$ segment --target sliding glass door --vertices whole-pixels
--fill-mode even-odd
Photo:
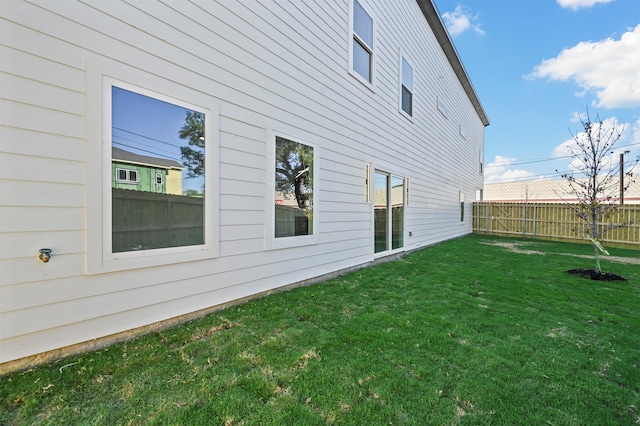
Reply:
[[[376,170],[374,174],[374,252],[379,253],[391,250],[402,248],[404,244],[404,203],[405,183],[404,178],[387,173],[382,171]]]

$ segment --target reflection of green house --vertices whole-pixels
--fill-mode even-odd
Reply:
[[[182,195],[182,167],[177,161],[155,157],[136,154],[128,151],[113,147],[112,150],[112,188],[135,190],[149,192],[175,194]]]

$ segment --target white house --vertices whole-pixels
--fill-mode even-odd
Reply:
[[[490,124],[432,0],[211,1],[139,2],[0,1],[1,52],[0,243],[0,372],[105,344],[288,285],[315,280],[471,232],[471,201],[482,187],[484,127]],[[115,211],[112,184],[112,147],[185,163],[182,201],[200,204],[176,219],[174,206],[155,219],[154,230],[149,229],[150,200],[141,196],[131,202],[138,206]],[[116,249],[115,215],[134,238]],[[180,232],[180,237],[148,242],[165,231]],[[40,249],[51,249],[49,262],[40,261]],[[275,211],[287,199],[285,214]]]

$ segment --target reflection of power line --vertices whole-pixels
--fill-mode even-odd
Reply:
[[[115,129],[131,134],[147,139],[151,140],[174,147],[179,146],[174,143],[167,142],[159,139],[154,138],[144,135],[131,131],[114,126],[113,125],[113,129]]]
[[[132,143],[137,146],[141,146],[145,148],[154,149],[157,151],[158,155],[163,155],[168,157],[176,155],[176,151],[171,151],[159,148],[155,146],[151,146],[147,144],[137,141],[119,136],[113,136],[113,141],[117,143],[123,144],[125,143],[116,141],[124,141]],[[160,154],[161,151],[167,154]]]

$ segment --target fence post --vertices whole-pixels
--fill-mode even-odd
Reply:
[[[534,205],[533,216],[533,239],[536,239],[537,231],[537,205]]]
[[[486,214],[486,233],[489,234],[490,232],[490,227],[491,223],[490,222],[490,215],[491,205],[492,204],[489,203],[485,204]]]
[[[526,237],[526,204],[527,203],[523,204],[522,217],[522,223],[523,239],[527,238]]]
[[[171,199],[167,199],[168,207],[167,217],[168,221],[167,227],[168,231],[168,247],[172,247],[172,212]]]

